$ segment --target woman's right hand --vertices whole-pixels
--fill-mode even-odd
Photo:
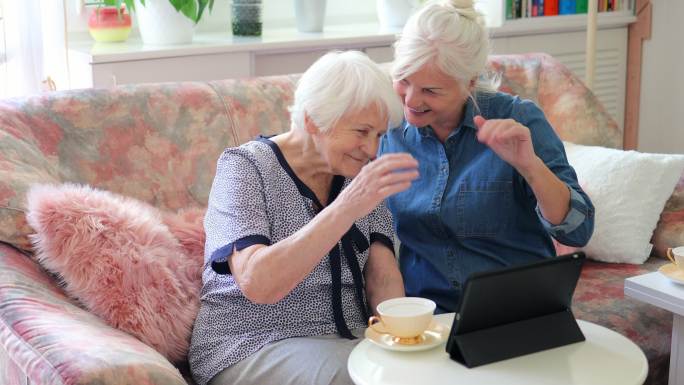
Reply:
[[[334,204],[350,215],[356,220],[369,214],[385,199],[394,194],[408,189],[412,181],[419,177],[417,160],[408,153],[389,153],[382,156],[364,166],[360,172],[335,200]]]

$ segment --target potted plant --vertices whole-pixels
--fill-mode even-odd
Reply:
[[[295,0],[295,15],[298,32],[322,32],[324,24],[326,9],[326,0]]]
[[[378,17],[381,28],[386,29],[397,29],[402,28],[414,10],[418,8],[423,1],[419,0],[377,0],[376,4]]]
[[[191,43],[194,32],[194,27],[201,19],[206,9],[213,9],[214,0],[102,0],[115,3],[118,8],[124,2],[127,9],[135,12],[137,18],[141,36],[144,44],[165,45]]]

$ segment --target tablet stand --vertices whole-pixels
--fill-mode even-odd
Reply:
[[[519,356],[586,340],[569,308],[563,311],[529,319],[510,323],[457,335],[452,333],[449,338],[446,349],[452,359],[470,368]]]

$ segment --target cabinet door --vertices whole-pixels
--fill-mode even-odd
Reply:
[[[136,60],[112,63],[93,64],[93,87],[100,88],[128,84],[178,81],[207,81],[231,78],[247,77],[251,75],[251,53],[243,52],[241,53],[225,53],[154,59]]]
[[[290,52],[262,53],[255,53],[254,60],[254,76],[263,76],[278,75],[296,73],[302,73],[319,58],[329,51],[328,49],[318,49],[310,51]]]
[[[374,61],[378,63],[388,63],[392,61],[394,56],[394,49],[390,46],[382,46],[380,47],[371,47],[364,49],[364,52]]]

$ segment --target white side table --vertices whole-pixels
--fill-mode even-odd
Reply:
[[[349,357],[348,368],[352,380],[358,385],[395,385],[434,384],[483,385],[531,385],[535,384],[554,385],[632,385],[643,384],[648,371],[648,364],[645,356],[638,346],[625,337],[604,327],[589,322],[579,321],[579,325],[586,338],[586,341],[469,369],[459,363],[450,359],[443,344],[433,349],[420,352],[398,352],[385,350],[366,340],[359,343],[353,350]],[[453,313],[436,316],[437,321],[450,326],[453,319]]]
[[[625,279],[624,291],[625,295],[655,306],[662,308],[673,313],[673,324],[670,359],[669,380],[669,384],[674,385],[684,384],[684,286],[673,282],[658,272],[649,273]]]

